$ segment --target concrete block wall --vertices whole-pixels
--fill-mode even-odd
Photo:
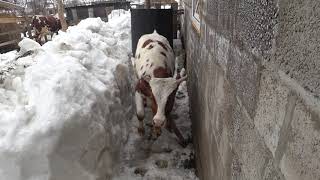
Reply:
[[[186,53],[188,80],[188,87],[191,103],[191,116],[193,123],[193,138],[196,150],[196,160],[199,178],[207,180],[300,180],[320,180],[320,174],[320,29],[320,1],[304,0],[201,0],[201,23],[200,32],[196,31],[191,22],[191,12],[192,0],[184,0],[184,6],[185,12],[181,19],[183,36],[186,49]]]

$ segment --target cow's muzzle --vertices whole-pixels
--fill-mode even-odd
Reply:
[[[155,140],[161,135],[162,131],[162,127],[166,126],[165,125],[165,121],[164,120],[161,124],[155,123],[153,121],[152,135],[152,139]]]

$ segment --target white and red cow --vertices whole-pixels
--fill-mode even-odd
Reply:
[[[137,111],[137,116],[139,123],[138,131],[140,134],[144,134],[144,127],[143,123],[144,115],[144,109],[145,101],[149,100],[153,114],[153,133],[158,137],[161,133],[161,128],[166,127],[169,131],[173,130],[176,135],[179,139],[179,143],[183,146],[186,145],[184,138],[176,126],[175,122],[169,116],[174,104],[175,96],[177,90],[180,83],[186,79],[186,75],[182,74],[177,75],[176,78],[173,77],[175,69],[174,54],[167,39],[154,31],[153,33],[144,35],[139,39],[134,61],[135,71],[138,79],[135,90],[135,99]]]
[[[43,37],[46,38],[46,36],[50,34],[51,36],[51,38],[54,33],[56,33],[56,35],[61,28],[61,24],[59,19],[54,16],[49,15],[49,16],[36,15],[32,17],[32,26],[35,32],[35,37],[37,42],[41,44],[41,40]]]

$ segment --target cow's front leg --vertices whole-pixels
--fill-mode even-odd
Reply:
[[[138,133],[142,136],[145,133],[143,120],[145,115],[144,112],[144,101],[142,95],[142,94],[137,91],[135,93],[136,112],[136,114],[139,121]]]

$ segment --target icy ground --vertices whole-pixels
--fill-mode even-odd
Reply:
[[[110,21],[106,23],[97,18],[90,18],[82,21],[76,26],[69,27],[66,33],[61,32],[49,42],[42,46],[29,39],[25,39],[19,43],[21,48],[20,52],[13,51],[5,54],[0,54],[0,180],[109,180],[116,174],[120,174],[113,179],[129,180],[134,179],[196,179],[192,167],[192,144],[184,149],[179,146],[174,135],[164,130],[160,138],[154,142],[139,136],[136,131],[137,122],[132,105],[132,91],[133,83],[128,56],[131,50],[130,17],[130,12],[116,12]],[[180,86],[172,116],[186,138],[190,135],[190,121],[188,113],[188,98],[185,84]],[[150,111],[148,120],[152,120]]]

